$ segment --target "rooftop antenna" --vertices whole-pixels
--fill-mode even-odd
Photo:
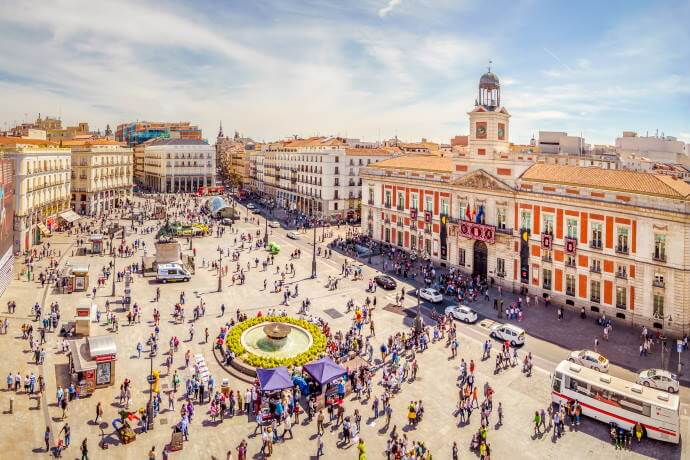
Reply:
[[[492,60],[489,60],[488,72],[492,72],[491,71]]]

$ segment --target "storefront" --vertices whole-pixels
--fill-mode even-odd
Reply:
[[[97,389],[113,385],[115,380],[116,345],[113,337],[109,336],[95,336],[69,341],[69,354],[68,352],[71,379],[77,388],[77,396],[82,397],[90,395]]]

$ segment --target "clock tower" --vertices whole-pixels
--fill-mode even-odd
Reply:
[[[469,142],[469,157],[479,159],[491,159],[510,150],[509,139],[509,122],[510,114],[501,104],[500,83],[498,78],[489,67],[487,72],[481,76],[479,83],[479,90],[474,109],[468,113],[470,121]]]

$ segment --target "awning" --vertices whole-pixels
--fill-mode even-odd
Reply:
[[[80,339],[76,340],[72,340],[68,341],[70,354],[74,372],[82,372],[96,369],[97,365],[95,361],[91,360],[87,353],[86,349],[87,345],[84,339]]]
[[[69,210],[59,214],[59,218],[60,218],[69,223],[75,222],[81,218],[81,216],[74,211],[73,210]]]
[[[276,368],[268,369],[258,368],[256,371],[260,384],[261,391],[276,391],[294,387],[293,383],[286,367],[281,366]]]
[[[303,370],[307,372],[317,383],[323,385],[343,376],[346,375],[347,371],[344,367],[338,365],[329,358],[326,357],[303,366]]]
[[[108,335],[104,335],[102,336],[94,336],[86,338],[89,348],[90,357],[94,359],[99,356],[108,355],[116,355],[117,348],[115,341],[113,337]]]
[[[45,236],[50,236],[51,234],[50,230],[47,227],[44,223],[40,222],[36,224],[42,234]]]

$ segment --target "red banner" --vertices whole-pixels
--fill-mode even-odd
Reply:
[[[565,252],[568,254],[574,254],[576,253],[577,243],[577,239],[568,237],[566,237],[565,239],[564,237],[564,242]]]
[[[552,243],[553,237],[551,234],[547,233],[541,233],[541,245],[543,249],[550,250],[552,249]]]
[[[411,209],[410,210],[410,217],[412,220],[416,220],[417,218],[417,209],[413,209],[415,208]]]
[[[432,213],[428,211],[425,211],[424,216],[425,223],[431,223],[432,221]]]
[[[467,221],[464,221],[459,223],[459,235],[467,238],[481,241],[492,244],[495,244],[495,227],[490,225],[475,223]]]

